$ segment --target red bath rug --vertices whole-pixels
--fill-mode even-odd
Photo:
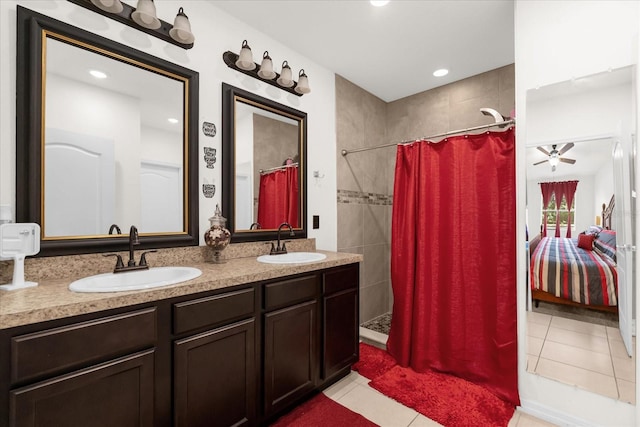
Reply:
[[[365,343],[360,343],[359,348],[360,355],[359,360],[352,367],[352,369],[368,379],[374,379],[383,374],[398,364],[390,354],[383,350]]]
[[[512,405],[502,400],[484,388],[480,386],[454,376],[433,372],[418,373],[410,369],[399,366],[395,366],[386,373],[372,380],[369,385],[391,398],[406,406],[414,409],[429,418],[447,427],[507,426],[514,413],[515,409]]]
[[[377,425],[358,414],[339,404],[322,393],[321,393],[304,403],[278,419],[270,426],[275,427],[326,427],[330,426],[335,427],[377,427]]]

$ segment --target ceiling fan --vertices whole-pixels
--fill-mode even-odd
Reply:
[[[540,146],[536,148],[543,153],[549,158],[532,164],[537,165],[547,162],[551,163],[552,171],[555,171],[558,164],[560,162],[571,164],[575,164],[576,160],[574,159],[560,157],[569,150],[574,147],[574,143],[568,143],[558,150],[556,145],[551,146],[551,151],[548,151],[544,148]]]

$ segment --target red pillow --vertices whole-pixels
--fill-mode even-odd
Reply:
[[[587,250],[593,250],[593,243],[595,236],[596,235],[590,234],[579,234],[578,239],[578,247]]]

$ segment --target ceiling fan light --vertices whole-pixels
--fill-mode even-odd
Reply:
[[[551,164],[552,168],[555,168],[559,163],[559,158],[556,153],[556,155],[554,155],[552,154],[549,159],[549,163]]]

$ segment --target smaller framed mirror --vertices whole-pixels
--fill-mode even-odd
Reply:
[[[222,180],[223,194],[223,214],[227,219],[233,242],[243,242],[275,239],[280,224],[290,223],[296,238],[306,238],[306,162],[307,114],[297,110],[227,84],[223,82],[223,176]]]

